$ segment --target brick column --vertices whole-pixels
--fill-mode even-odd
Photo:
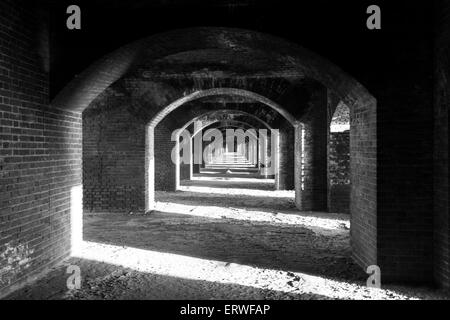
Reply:
[[[198,131],[197,135],[193,136],[192,142],[193,152],[193,169],[192,167],[193,174],[197,174],[200,173],[200,169],[203,162],[203,130],[199,130],[202,126],[202,122],[200,121],[195,121],[194,123],[194,127],[193,134],[194,134]]]
[[[154,131],[154,144],[155,166],[155,190],[166,191],[176,191],[176,169],[171,157],[172,153],[172,150],[175,146],[175,142],[171,140],[171,132],[164,125],[164,123],[159,123],[156,127]]]
[[[303,150],[303,125],[300,123],[296,123],[294,129],[294,170],[295,198],[295,202],[296,206],[300,211],[304,206],[302,200],[302,192],[304,188],[303,183],[303,166],[302,168],[303,160],[302,156]]]
[[[259,158],[260,174],[266,178],[266,180],[269,176],[267,171],[268,157],[268,149],[269,147],[267,130],[264,129],[259,132],[258,146],[259,145],[258,151],[259,153]]]
[[[450,77],[450,49],[448,45],[450,37],[450,3],[441,1],[437,8],[441,14],[437,30],[435,68],[435,88],[434,111],[433,117],[434,123],[433,173],[434,178],[433,185],[434,194],[433,199],[434,215],[433,219],[434,231],[434,254],[433,259],[435,280],[440,286],[450,290],[450,232],[449,199],[449,177],[448,148],[449,136],[448,132],[449,122],[450,89],[448,85],[448,80]]]
[[[180,185],[181,165],[180,146],[180,137],[178,133],[175,138],[174,145],[175,143],[174,148],[175,148],[174,152],[171,156],[172,161],[176,161],[174,162],[175,168],[175,190],[179,190],[178,189]]]
[[[303,189],[300,196],[302,200],[299,200],[301,204],[300,210],[309,211],[327,211],[327,148],[328,132],[327,109],[327,93],[325,88],[315,91],[311,100],[311,108],[303,122],[303,152],[302,156],[303,162]]]
[[[286,123],[280,131],[279,140],[279,173],[278,190],[294,190],[294,130],[290,124]]]
[[[146,186],[145,191],[145,211],[147,212],[154,209],[155,203],[155,161],[154,142],[155,144],[154,137],[154,127],[147,127],[146,129],[145,166],[145,182]]]
[[[197,141],[193,138],[191,141],[192,151],[192,162],[191,166],[192,176],[194,176],[194,174],[199,174],[201,165],[198,161],[200,161],[197,159],[202,159],[202,156],[197,156],[202,154],[202,144]],[[198,134],[201,135],[201,133]]]
[[[185,180],[190,180],[192,177],[192,170],[191,172],[193,156],[192,145],[192,139],[187,139],[181,143],[182,147],[182,153],[179,165],[180,169],[180,174],[179,172],[180,177],[180,181]],[[188,154],[188,160],[187,162],[183,161],[185,157],[184,153],[187,152]]]
[[[279,161],[279,150],[280,135],[279,131],[275,131],[273,130],[271,135],[270,142],[270,156],[267,157],[267,162],[270,166],[269,175],[269,177],[273,176],[275,181],[274,185],[274,189],[276,190],[280,190],[280,184]]]

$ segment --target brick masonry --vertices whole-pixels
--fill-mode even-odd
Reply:
[[[155,127],[155,191],[176,191],[175,165],[172,160],[172,151],[175,146],[175,141],[171,140],[172,132],[173,131],[167,128],[167,118]]]
[[[328,194],[328,211],[332,212],[349,213],[350,209],[350,188],[351,190],[350,182],[350,132],[345,130],[344,132],[334,132],[330,133],[328,155],[329,158],[328,163],[328,179],[329,183]]]
[[[286,122],[279,131],[279,190],[295,190],[294,179],[294,129],[290,123]]]
[[[7,292],[66,257],[70,251],[70,236],[71,188],[81,185],[81,114],[59,110],[48,106],[48,41],[46,33],[36,33],[46,28],[39,19],[38,9],[24,5],[25,1],[9,1],[1,0],[0,8],[0,158],[0,293]]]
[[[435,46],[435,68],[434,121],[434,165],[433,169],[434,173],[434,196],[433,200],[434,204],[434,272],[435,278],[440,285],[448,289],[450,287],[450,238],[449,203],[449,193],[448,182],[449,178],[448,165],[448,132],[449,116],[448,109],[450,102],[450,20],[450,4],[445,1],[439,1],[439,14],[436,15],[438,37]]]
[[[301,120],[303,123],[303,147],[304,151],[302,155],[297,155],[303,157],[303,182],[304,186],[301,195],[301,210],[310,211],[327,211],[327,206],[328,186],[327,179],[327,145],[328,141],[327,137],[328,129],[327,113],[328,111],[327,106],[328,102],[327,89],[321,86],[313,92],[313,96],[310,102],[310,107],[308,112]]]
[[[416,283],[428,283],[433,281],[433,118],[433,51],[429,32],[425,27],[413,33],[407,32],[392,46],[398,55],[391,62],[393,66],[401,63],[401,68],[387,68],[386,82],[385,86],[377,85],[372,91],[377,100],[377,198],[376,205],[378,214],[376,218],[377,240],[377,263],[383,271],[384,282],[392,281]],[[428,16],[432,12],[422,12],[421,16]]]
[[[118,212],[143,211],[145,207],[145,123],[140,116],[129,109],[128,101],[122,94],[110,89],[103,93],[88,109],[83,112],[83,204],[85,212]]]
[[[82,184],[81,159],[81,113],[97,96],[128,71],[136,51],[148,47],[145,58],[152,62],[157,57],[171,54],[175,42],[179,52],[204,47],[228,50],[229,45],[291,53],[294,68],[300,66],[304,76],[311,77],[336,90],[351,108],[350,163],[352,175],[351,198],[352,244],[354,257],[362,265],[379,264],[385,281],[432,282],[449,287],[448,147],[448,30],[448,5],[438,1],[439,12],[434,71],[432,63],[431,35],[420,25],[410,33],[410,21],[406,24],[408,33],[402,31],[402,17],[398,17],[399,34],[381,47],[388,53],[375,51],[373,55],[380,63],[363,58],[363,66],[355,62],[352,72],[370,91],[376,100],[338,69],[309,53],[272,38],[234,31],[201,29],[195,31],[195,39],[182,33],[163,34],[122,49],[89,68],[57,96],[53,107],[49,107],[49,41],[42,13],[25,0],[0,0],[0,98],[1,144],[0,155],[1,180],[0,189],[0,291],[4,292],[67,256],[70,248],[70,231],[71,189]],[[194,83],[187,81],[186,92],[217,86],[251,89],[279,102],[298,117],[303,110],[296,104],[283,104],[283,94],[291,89],[286,82],[267,79],[258,83],[205,79]],[[137,84],[142,90],[133,100],[147,103],[149,118],[167,104],[184,95],[181,90],[170,89],[159,95],[161,86],[149,80]],[[336,58],[338,65],[355,56],[342,45],[342,56]],[[161,150],[168,149],[168,140],[161,140]],[[161,184],[167,183],[167,179],[160,179]]]
[[[352,253],[355,260],[364,268],[370,265],[377,264],[377,215],[380,214],[377,208],[377,195],[378,189],[377,174],[377,103],[372,99],[367,99],[356,105],[350,107],[350,160],[351,182],[351,201],[350,205],[351,221],[351,237]]]

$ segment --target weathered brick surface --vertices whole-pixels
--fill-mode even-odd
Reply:
[[[37,9],[21,1],[9,1],[1,0],[0,5],[0,165],[0,292],[5,292],[67,256],[70,251],[70,214],[71,210],[70,193],[73,186],[81,185],[81,114],[62,111],[48,107],[48,75],[46,71],[46,58],[40,49],[46,42],[46,33],[37,34],[37,30],[41,30],[41,21],[37,20]]]
[[[129,108],[129,101],[113,90],[108,90],[99,97],[95,101],[83,114],[83,204],[85,212],[126,212],[136,210],[142,212],[145,208],[145,122]]]
[[[279,190],[295,190],[294,181],[294,128],[290,124],[286,122],[279,131],[280,135],[279,142]]]
[[[184,142],[180,140],[180,148],[185,147],[180,151],[180,155],[181,159],[186,158],[184,159],[189,159],[187,164],[183,161],[180,161],[179,172],[179,177],[180,181],[184,180],[188,180],[192,178],[193,174],[193,150],[192,146],[193,144],[192,139],[188,139],[188,140]]]
[[[351,223],[352,253],[355,260],[364,268],[370,265],[377,264],[377,216],[379,213],[377,210],[377,193],[379,189],[377,181],[377,105],[373,98],[361,101],[358,105],[350,106],[350,119],[351,123],[350,142],[351,196],[350,210],[351,218]]]
[[[84,210],[94,212],[144,210],[145,206],[145,175],[141,173],[145,172],[145,125],[156,111],[148,106],[155,102],[153,96],[156,92],[152,90],[150,96],[145,82],[139,82],[135,79],[125,85],[127,89],[123,91],[123,86],[113,86],[96,98],[89,108],[83,112],[83,158]],[[172,170],[171,152],[176,143],[170,139],[173,131],[181,127],[192,119],[211,111],[214,105],[206,104],[191,104],[175,110],[156,127],[154,144],[155,148],[155,190],[174,190],[175,186],[174,181],[175,174]],[[266,109],[273,110],[269,107],[255,105],[243,106],[234,104],[227,107],[237,112],[242,109],[257,112],[262,112]],[[189,165],[182,166],[181,179],[189,178]],[[243,116],[237,120],[243,120],[261,126],[256,120]],[[162,86],[156,88],[170,94],[171,90]],[[286,149],[285,153],[290,155],[286,160],[293,157],[293,150]],[[289,179],[293,178],[292,173],[287,169],[285,176]],[[129,97],[141,97],[133,100]],[[288,143],[285,148],[290,148]],[[285,121],[285,125],[290,125]],[[275,119],[280,118],[271,116]]]
[[[311,53],[288,42],[252,32],[207,28],[162,34],[137,42],[106,57],[78,77],[59,95],[54,104],[66,112],[48,106],[48,41],[31,2],[0,0],[0,109],[1,133],[0,166],[1,170],[0,199],[0,289],[24,279],[65,256],[69,249],[70,189],[81,183],[81,113],[98,95],[127,72],[139,79],[133,84],[140,88],[130,93],[134,102],[146,106],[145,120],[149,120],[160,110],[175,100],[197,90],[219,87],[248,89],[276,101],[297,117],[303,115],[303,103],[283,104],[287,95],[300,91],[284,79],[267,77],[258,82],[209,77],[194,80],[182,79],[172,85],[160,83],[151,76],[144,81],[139,77],[156,59],[176,53],[205,48],[225,51],[235,47],[257,52],[262,48],[271,53],[284,52],[269,61],[281,60],[281,69],[315,79],[334,91],[351,108],[351,128],[350,139],[352,247],[355,259],[363,266],[378,264],[382,270],[383,280],[436,282],[441,285],[449,287],[448,148],[448,30],[448,6],[440,1],[434,78],[435,100],[432,108],[433,92],[430,35],[422,24],[425,10],[420,19],[399,17],[394,33],[385,40],[369,47],[374,53],[353,62],[355,50],[342,48],[342,54],[332,58],[339,64],[343,61],[371,92],[376,99],[339,69]],[[170,189],[172,178],[163,177],[169,162],[157,161],[158,184]],[[173,143],[156,132],[161,159],[168,160],[169,150]],[[128,183],[114,190],[108,196],[125,195],[120,205],[132,201]],[[327,39],[320,38],[320,52],[327,52]],[[127,141],[125,136],[118,135],[113,138],[119,145]],[[119,175],[124,163],[109,167]],[[136,57],[143,58],[149,65],[133,64]],[[417,22],[418,27],[411,32],[411,21]],[[9,268],[6,261],[13,261],[14,269]],[[310,40],[313,51],[318,43]],[[290,40],[302,44],[303,38]],[[286,99],[295,102],[299,96]],[[116,43],[107,43],[111,47],[118,47]],[[137,65],[143,69],[130,70]],[[247,59],[248,64],[258,59]]]
[[[328,131],[327,110],[327,88],[320,87],[316,89],[310,103],[311,105],[308,113],[302,120],[304,133],[303,146],[304,150],[303,155],[303,179],[304,187],[301,193],[301,210],[310,211],[327,211],[327,199],[328,195],[327,188],[327,135]]]
[[[450,62],[450,4],[446,1],[439,1],[439,10],[436,17],[437,33],[435,52],[435,66],[434,123],[434,151],[433,155],[434,159],[433,173],[434,181],[434,252],[434,273],[437,283],[446,288],[450,288],[450,242],[449,193],[448,182],[449,178],[448,165],[448,132],[449,116],[448,109],[450,102]]]
[[[175,146],[175,141],[171,141],[172,131],[167,128],[166,124],[167,120],[163,120],[160,124],[156,126],[155,131],[155,190],[168,191],[175,191],[176,189],[175,165],[172,159],[172,151]]]
[[[343,132],[336,132],[330,133],[328,155],[329,159],[328,166],[328,177],[329,181],[328,200],[328,210],[332,212],[349,213],[350,207],[350,160],[350,133],[348,130]]]

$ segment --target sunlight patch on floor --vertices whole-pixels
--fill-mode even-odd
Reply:
[[[327,231],[344,231],[350,228],[349,216],[341,214],[326,214],[302,212],[291,212],[287,213],[279,212],[269,212],[256,209],[237,208],[217,206],[210,206],[191,204],[185,204],[157,201],[155,207],[155,211],[162,212],[203,217],[214,219],[230,219],[260,222],[267,222],[279,224],[294,225],[302,226],[308,228],[317,233],[323,234],[327,234]]]
[[[220,177],[196,176],[191,179],[193,181],[221,181],[232,182],[249,183],[262,184],[260,183],[269,184],[274,184],[275,180],[273,179],[248,178],[244,178],[244,177],[240,178],[236,177]]]
[[[237,284],[251,287],[296,294],[315,294],[331,298],[342,299],[382,299],[399,298],[404,299],[415,298],[398,294],[389,290],[366,288],[368,287],[346,282],[333,280],[301,273],[259,268],[240,264],[196,258],[175,254],[102,244],[90,242],[83,242],[82,249],[77,257],[90,260],[112,264],[142,272],[193,280],[199,280],[227,284]]]
[[[230,173],[236,175],[253,175],[256,173],[252,172],[244,171],[239,171],[235,169],[231,170],[230,169]],[[202,170],[201,174],[205,174],[206,175],[210,174],[213,175],[217,175],[217,172],[213,171]],[[191,180],[195,180],[196,179],[195,177]]]
[[[280,198],[295,199],[295,191],[291,190],[276,190],[278,191],[270,190],[262,190],[242,188],[228,188],[226,187],[222,188],[218,187],[196,186],[180,186],[178,190],[186,192],[205,193],[210,194],[229,195],[233,195],[245,197],[245,196],[252,197],[257,197]]]

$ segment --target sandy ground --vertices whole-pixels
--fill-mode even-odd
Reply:
[[[147,215],[105,213],[85,215],[84,242],[81,252],[53,269],[43,278],[11,295],[6,299],[448,299],[443,293],[432,289],[383,285],[381,289],[366,288],[365,283],[368,276],[351,259],[349,231],[350,225],[349,216],[343,214],[299,212],[295,209],[293,191],[271,191],[271,181],[252,179],[238,179],[228,180],[219,177],[213,181],[201,179],[185,184],[180,192],[158,192],[156,210]],[[68,265],[76,265],[81,269],[82,285],[80,290],[67,290],[66,281],[69,276],[66,272]]]

